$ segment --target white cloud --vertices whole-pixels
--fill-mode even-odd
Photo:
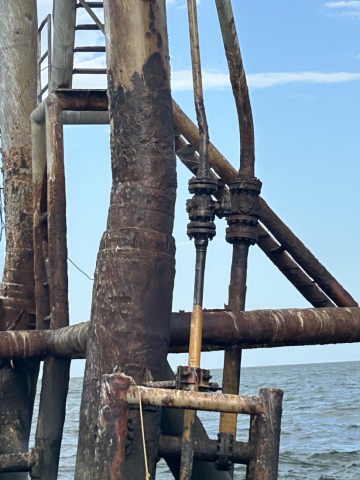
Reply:
[[[324,5],[330,8],[360,8],[360,1],[356,1],[352,0],[354,1],[347,1],[329,2]]]
[[[360,73],[338,72],[331,73],[309,72],[272,72],[266,73],[251,74],[247,75],[247,79],[249,87],[254,88],[264,88],[292,83],[315,83],[328,84],[352,81],[360,80]],[[222,89],[230,86],[229,74],[225,73],[218,73],[203,71],[203,84],[205,89]],[[192,90],[192,74],[190,70],[172,71],[172,91],[179,91]]]
[[[354,17],[360,17],[360,1],[356,0],[352,0],[348,1],[343,1],[329,2],[324,5],[332,12],[331,15],[337,14],[336,16],[353,18]]]

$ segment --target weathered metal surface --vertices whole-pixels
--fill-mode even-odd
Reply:
[[[264,403],[264,411],[252,418],[250,432],[250,444],[255,450],[254,460],[251,461],[247,468],[246,480],[278,480],[278,470],[280,442],[282,407],[283,391],[278,389],[262,389],[260,392],[260,397]]]
[[[0,330],[6,330],[24,308],[25,311],[17,328],[22,330],[35,327],[35,312],[33,266],[32,217],[32,197],[33,193],[31,159],[30,113],[36,105],[36,83],[37,19],[36,0],[1,0],[0,5],[0,123],[2,142],[2,163],[5,209],[6,252],[3,277],[0,289]],[[4,362],[0,367],[0,453],[8,454],[28,451],[28,442],[38,370],[38,362]],[[28,476],[23,473],[6,474],[7,480],[23,480]]]
[[[203,337],[202,351],[221,350],[226,346],[237,344],[243,348],[252,348],[334,344],[360,342],[360,311],[359,307],[335,309],[331,308],[275,310],[257,310],[245,312],[233,312],[222,310],[204,310]],[[54,331],[6,332],[0,332],[0,359],[11,359],[42,358],[50,354],[61,357],[78,357],[85,354],[89,327],[89,321]],[[170,352],[176,353],[188,351],[191,317],[191,312],[172,313],[170,328]]]
[[[48,270],[48,229],[47,206],[47,180],[46,157],[46,131],[45,124],[39,124],[33,121],[31,122],[32,142],[33,189],[34,187],[33,200],[33,228],[34,250],[34,270],[35,288],[36,310],[36,326],[37,330],[45,330],[50,327],[49,323],[43,320],[50,315],[50,300]]]
[[[76,0],[57,0],[54,2],[53,19],[54,32],[53,37],[53,65],[50,92],[57,88],[72,88],[72,75],[74,56],[73,50],[75,45]]]
[[[92,330],[89,341],[80,420],[80,437],[75,478],[79,480],[91,477],[95,446],[94,438],[99,404],[100,381],[103,375],[112,373],[114,366],[124,366],[129,362],[148,367],[156,381],[162,379],[168,351],[168,335],[175,268],[174,263],[175,246],[172,234],[176,188],[173,123],[169,75],[165,1],[149,2],[133,2],[129,0],[104,1],[110,115],[112,170],[113,180],[107,229],[102,238],[96,266],[91,320]],[[145,477],[139,413],[132,409],[130,415],[134,425],[134,438],[133,453],[125,458],[124,474],[128,480]],[[156,445],[160,418],[157,412],[144,412],[149,469],[153,479],[155,474],[156,454],[151,444]]]
[[[319,286],[334,302],[339,307],[355,307],[359,305],[343,287],[328,271],[319,261],[293,233],[271,209],[263,199],[260,200],[261,210],[260,216],[263,224],[271,232],[281,245]]]
[[[41,471],[42,464],[43,454],[42,450],[34,448],[30,452],[18,454],[0,455],[0,473],[10,473],[29,472],[32,478],[39,478]],[[10,476],[6,475],[5,478],[10,478]]]
[[[241,145],[240,160],[240,169],[243,176],[249,178],[254,177],[255,152],[254,129],[252,112],[250,99],[245,72],[242,59],[232,7],[230,0],[216,0],[217,9],[229,70],[231,83],[237,109],[239,125]]]
[[[35,358],[42,359],[49,355],[68,358],[83,356],[85,355],[90,322],[79,323],[79,324],[55,330],[16,331],[0,332],[0,359],[11,359],[16,360],[30,358]]]
[[[56,95],[50,94],[46,102],[46,145],[47,167],[47,198],[48,268],[48,278],[50,294],[50,328],[54,330],[69,325],[67,257],[66,220],[66,205],[62,110]],[[44,458],[41,476],[42,480],[56,480],[57,476],[63,428],[65,419],[66,401],[68,389],[70,368],[70,359],[63,359],[50,356],[45,360],[44,365],[38,420],[36,435],[36,447],[44,449]]]
[[[101,385],[101,398],[97,428],[95,451],[95,468],[91,478],[95,480],[101,480],[105,478],[111,480],[116,480],[122,477],[128,433],[128,404],[126,400],[127,392],[130,385],[131,378],[123,375],[115,374],[111,375],[104,375]]]
[[[237,240],[233,244],[233,252],[231,270],[231,276],[229,290],[229,308],[238,311],[245,310],[247,269],[248,255],[250,244],[248,241]],[[223,376],[222,381],[223,393],[238,395],[240,386],[240,374],[242,353],[241,348],[237,345],[232,345],[225,348]],[[232,434],[236,439],[237,427],[237,415],[223,414],[220,414],[220,432],[227,432]]]
[[[258,229],[258,245],[269,258],[300,293],[311,304],[316,308],[337,307],[314,282],[273,237],[273,236],[268,233],[260,223]]]
[[[253,415],[263,411],[263,403],[259,396],[254,396],[226,395],[217,393],[197,392],[161,389],[157,388],[153,389],[145,387],[130,386],[127,395],[127,400],[130,405],[137,405],[139,402],[139,392],[143,405],[151,405],[161,407],[169,407],[196,410],[212,411]]]
[[[215,462],[218,457],[218,440],[202,440],[195,438],[194,443],[194,461]],[[181,437],[163,435],[160,437],[159,448],[159,455],[162,457],[180,457],[181,451]],[[254,448],[249,443],[243,442],[235,442],[232,449],[231,458],[230,456],[232,462],[242,464],[248,464],[254,456]]]
[[[207,310],[203,312],[203,351],[221,349],[228,345],[239,344],[243,348],[277,347],[282,346],[294,346],[339,343],[352,343],[360,341],[360,314],[358,308],[328,308],[322,309],[313,309],[256,310],[247,312],[234,312],[219,310],[212,311]],[[170,330],[170,352],[187,351],[188,347],[190,327],[190,313],[173,313]]]

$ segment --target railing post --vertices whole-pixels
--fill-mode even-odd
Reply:
[[[246,480],[277,480],[278,476],[279,451],[280,443],[283,390],[269,388],[260,390],[260,398],[263,400],[265,408],[264,412],[251,417],[250,436],[250,444],[254,446],[255,452],[255,458],[249,465],[247,469]]]

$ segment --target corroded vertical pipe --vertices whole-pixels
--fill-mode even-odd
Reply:
[[[34,277],[33,272],[32,204],[33,189],[32,182],[30,115],[36,104],[36,89],[37,19],[36,0],[0,0],[0,123],[2,142],[2,168],[4,179],[6,254],[2,282],[0,288],[0,330],[6,330],[14,321],[23,309],[26,309],[17,328],[23,330],[35,327]],[[1,393],[0,410],[0,454],[26,452],[28,447],[34,396],[37,377],[38,363],[16,361],[11,364],[7,362],[0,367],[0,389]],[[5,475],[7,479],[18,480],[28,478],[26,473],[13,473]]]
[[[212,208],[211,192],[217,190],[216,182],[210,178],[209,153],[209,134],[204,104],[199,41],[196,0],[187,0],[191,53],[195,105],[200,135],[200,141],[199,150],[200,160],[196,178],[189,181],[189,191],[195,194],[193,199],[189,201],[187,207],[191,222],[188,226],[188,236],[195,239],[196,258],[193,310],[191,320],[191,326],[189,350],[189,367],[200,368],[201,347],[202,343],[203,304],[204,277],[208,239],[212,239],[215,234],[214,218]],[[193,462],[193,451],[196,417],[196,412],[187,410],[184,413],[184,422],[180,468],[180,480],[190,480],[192,476]],[[193,390],[197,391],[197,385],[193,385]]]
[[[215,0],[217,8],[220,25],[230,74],[230,79],[237,109],[241,142],[240,163],[240,169],[244,177],[254,177],[255,152],[254,129],[253,119],[250,98],[238,39],[234,17],[232,9],[231,0]]]
[[[95,437],[99,406],[100,381],[104,374],[111,374],[116,366],[126,367],[129,363],[149,369],[155,381],[163,379],[168,349],[168,339],[175,268],[175,244],[172,235],[176,189],[176,170],[170,84],[168,43],[165,0],[147,2],[142,0],[105,0],[104,5],[108,78],[108,90],[111,137],[112,187],[107,228],[101,240],[96,266],[91,319],[92,327],[89,337],[80,420],[80,430],[76,472],[76,480],[91,478],[94,466]],[[130,409],[129,415],[133,423],[135,433],[131,454],[125,457],[123,477],[127,480],[145,478],[144,460],[139,411]],[[144,410],[146,448],[151,479],[155,477],[160,417],[157,412]]]
[[[66,220],[66,202],[63,139],[63,123],[62,112],[56,95],[51,94],[46,101],[47,189],[47,219],[48,241],[48,256],[49,262],[48,277],[50,293],[51,318],[50,329],[57,329],[69,325],[67,257]],[[44,367],[37,428],[36,433],[36,447],[44,450],[43,464],[40,479],[45,480],[56,480],[57,476],[65,415],[70,369],[70,359],[62,359],[54,357],[48,357],[44,363]]]
[[[104,479],[113,480],[117,480],[122,477],[125,457],[126,444],[129,439],[128,421],[128,413],[127,392],[130,385],[131,378],[127,376],[119,374],[114,374],[110,375],[104,375],[101,385],[101,396],[98,421],[98,429],[96,437],[95,456],[95,470],[91,480],[100,480]]]
[[[250,444],[254,447],[255,453],[254,458],[247,467],[246,480],[278,480],[278,470],[280,443],[282,408],[283,390],[268,388],[260,390],[260,398],[263,400],[265,408],[263,413],[251,417],[250,438]]]
[[[231,195],[231,213],[228,218],[229,227],[227,231],[226,238],[229,243],[233,243],[233,255],[229,293],[229,305],[232,310],[245,310],[247,267],[249,247],[257,241],[258,198],[261,187],[261,182],[254,178],[255,170],[255,152],[254,129],[251,105],[245,73],[232,9],[231,0],[215,0],[230,74],[230,78],[237,109],[240,133],[240,166],[239,173],[229,184]],[[223,392],[237,394],[240,386],[241,349],[237,346],[225,348],[223,383]],[[220,420],[220,432],[229,432],[236,438],[237,415],[230,415],[222,414]]]
[[[31,128],[32,132],[32,155],[33,177],[34,193],[33,200],[34,224],[33,228],[34,248],[34,268],[35,288],[36,310],[36,329],[41,330],[49,328],[49,323],[43,320],[50,316],[49,278],[46,269],[48,262],[48,243],[47,200],[46,136],[46,130],[45,123],[38,123],[32,120]]]

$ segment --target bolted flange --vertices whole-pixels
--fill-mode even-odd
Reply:
[[[215,203],[211,195],[217,191],[217,182],[211,178],[205,177],[194,177],[189,182],[189,189],[190,193],[194,194],[193,198],[187,201],[187,211],[189,215],[190,221],[187,228],[187,232],[190,239],[195,238],[212,239],[216,233],[216,228],[214,223],[215,213]]]
[[[234,437],[232,433],[224,432],[220,432],[222,433],[218,433],[218,437],[217,450],[216,454],[217,458],[215,462],[215,466],[217,470],[222,471],[229,471],[233,468],[232,455],[233,453]]]
[[[258,233],[257,228],[260,211],[259,196],[262,184],[257,178],[250,178],[243,179],[240,176],[229,184],[231,199],[231,203],[230,212],[227,216],[228,226],[226,230],[226,240],[230,243],[234,243],[234,241],[241,240],[247,241],[252,245],[256,243],[258,239]]]

